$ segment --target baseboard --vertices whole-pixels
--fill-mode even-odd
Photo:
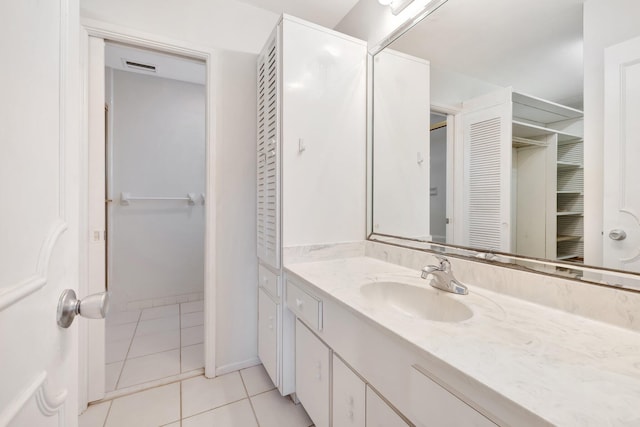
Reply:
[[[216,368],[216,376],[218,376],[233,372],[261,364],[261,361],[257,358],[253,358],[245,361],[229,364],[222,366]]]

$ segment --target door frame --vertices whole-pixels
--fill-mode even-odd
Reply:
[[[456,166],[456,148],[459,144],[455,141],[462,140],[458,134],[457,123],[457,119],[461,109],[452,106],[435,103],[431,103],[430,108],[430,113],[432,112],[446,116],[447,127],[446,134],[446,149],[447,153],[446,178],[446,217],[448,221],[446,225],[446,242],[450,244],[454,243],[456,238],[454,225],[455,221],[455,202],[454,197],[456,186],[455,180],[457,176],[455,168]]]
[[[204,286],[204,302],[205,322],[204,326],[205,376],[211,378],[216,376],[216,211],[212,201],[216,200],[216,180],[214,168],[216,157],[215,84],[215,71],[218,61],[217,51],[212,48],[142,32],[100,21],[82,18],[80,24],[80,72],[82,91],[81,130],[80,159],[79,183],[81,188],[79,197],[80,201],[80,275],[79,294],[83,296],[92,293],[105,291],[91,286],[89,266],[89,216],[88,203],[90,191],[89,184],[89,100],[88,96],[89,78],[89,36],[142,48],[203,60],[206,66],[205,147],[206,156],[205,200],[209,201],[209,205],[205,211]],[[79,338],[79,408],[81,413],[87,407],[92,376],[100,374],[91,370],[91,349],[87,343],[92,324],[80,329]]]

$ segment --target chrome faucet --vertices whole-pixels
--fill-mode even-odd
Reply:
[[[440,261],[440,265],[436,266],[432,265],[427,266],[422,269],[421,277],[426,280],[429,275],[433,275],[430,285],[436,288],[445,291],[457,294],[464,295],[468,294],[468,288],[457,280],[453,275],[451,265],[446,257],[436,255],[436,258]]]

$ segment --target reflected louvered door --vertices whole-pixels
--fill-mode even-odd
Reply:
[[[465,162],[464,187],[465,191],[465,244],[472,247],[496,251],[511,252],[511,173],[512,161],[511,138],[511,102],[464,114],[464,130]]]
[[[265,263],[276,269],[280,268],[280,153],[279,145],[280,135],[279,62],[277,32],[274,32],[258,60],[258,85],[257,146],[257,245],[258,257]]]

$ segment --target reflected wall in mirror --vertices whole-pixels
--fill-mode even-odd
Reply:
[[[442,243],[521,256],[595,266],[640,273],[640,193],[634,188],[640,163],[640,124],[631,118],[640,114],[640,41],[629,41],[604,49],[606,77],[604,84],[605,116],[586,114],[592,125],[604,126],[606,150],[601,139],[585,137],[583,78],[583,26],[600,24],[583,18],[584,0],[449,0],[373,57],[372,190],[372,233]],[[599,156],[605,181],[585,188],[585,149],[590,156]],[[605,23],[602,32],[616,23]]]

